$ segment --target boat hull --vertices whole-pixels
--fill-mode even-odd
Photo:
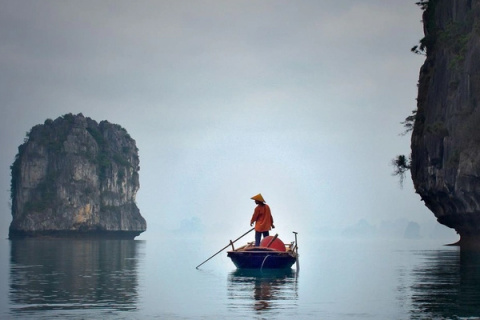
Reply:
[[[294,263],[295,263],[297,258],[296,255],[288,252],[271,251],[251,250],[247,250],[243,251],[229,251],[226,256],[230,257],[235,266],[240,269],[286,269],[291,268]]]

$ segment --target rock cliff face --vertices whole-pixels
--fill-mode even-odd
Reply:
[[[423,17],[425,37],[422,41],[426,54],[426,60],[420,71],[417,112],[411,142],[412,155],[411,172],[416,191],[428,207],[435,215],[440,223],[455,229],[461,236],[460,243],[480,243],[480,1],[464,0],[431,0],[421,2],[425,9]]]
[[[13,219],[10,226],[9,238],[36,236],[76,236],[126,238],[133,238],[146,230],[146,222],[140,213],[134,199],[139,188],[139,158],[135,142],[121,126],[104,121],[99,123],[80,114],[76,115],[69,114],[54,120],[46,120],[43,125],[34,126],[21,146],[12,167],[11,194]]]

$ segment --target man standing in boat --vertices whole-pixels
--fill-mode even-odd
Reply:
[[[264,238],[269,236],[269,230],[275,227],[273,223],[273,218],[271,214],[271,211],[268,205],[266,204],[264,199],[260,193],[250,198],[257,204],[252,217],[250,225],[252,226],[255,221],[255,246],[259,246],[262,234]]]

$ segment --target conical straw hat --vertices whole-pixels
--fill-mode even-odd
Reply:
[[[262,197],[261,193],[258,194],[250,198],[253,200],[259,201],[261,202],[265,202],[264,198]]]

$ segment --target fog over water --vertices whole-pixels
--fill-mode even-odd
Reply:
[[[0,1],[0,141],[3,151],[0,156],[0,203],[2,207],[0,233],[5,239],[11,219],[9,212],[10,166],[21,143],[32,126],[68,113],[81,113],[98,121],[105,120],[122,125],[136,141],[140,157],[140,189],[136,201],[149,228],[139,239],[156,239],[161,234],[217,233],[220,239],[232,238],[248,230],[253,207],[250,197],[261,192],[272,209],[278,233],[287,234],[294,230],[309,236],[382,236],[393,234],[402,238],[409,222],[418,223],[421,237],[456,237],[453,231],[438,228],[434,217],[415,194],[409,176],[401,189],[389,163],[396,155],[409,153],[409,136],[399,136],[403,129],[400,123],[415,109],[418,72],[424,58],[409,51],[422,37],[421,11],[414,1],[271,1],[35,1]]]

